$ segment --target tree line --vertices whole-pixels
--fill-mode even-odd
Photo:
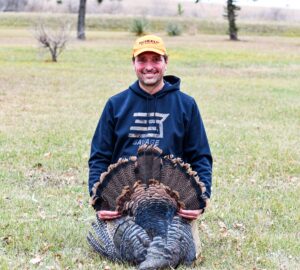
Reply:
[[[224,0],[225,8],[224,6],[225,11],[224,16],[228,21],[228,33],[230,40],[234,40],[234,41],[238,40],[238,28],[236,22],[237,13],[241,8],[236,5],[236,0]],[[77,38],[83,41],[86,37],[85,32],[85,18],[86,12],[87,0],[78,0],[79,2],[78,14],[77,27]],[[22,9],[28,2],[28,0],[0,0],[0,10],[5,11],[16,11]],[[183,12],[182,5],[177,3],[176,3],[181,12]],[[62,4],[64,0],[56,0],[56,4]],[[97,1],[100,5],[104,0],[88,0],[91,1]],[[196,4],[202,1],[200,0],[195,0]],[[255,1],[257,0],[252,0]]]

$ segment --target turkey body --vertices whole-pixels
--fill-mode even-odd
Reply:
[[[160,149],[146,146],[139,149],[138,156],[129,160],[121,161],[109,168],[108,173],[104,173],[93,191],[92,204],[96,210],[116,210],[122,213],[122,217],[111,221],[104,221],[97,218],[87,238],[94,250],[113,261],[125,261],[137,265],[140,270],[160,269],[168,267],[176,267],[181,263],[189,265],[195,260],[196,254],[190,222],[176,214],[179,208],[194,209],[204,208],[206,204],[206,199],[203,195],[204,187],[195,174],[188,166],[178,159],[166,158],[160,158]],[[185,181],[181,183],[177,181]]]

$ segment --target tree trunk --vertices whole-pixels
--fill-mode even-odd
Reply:
[[[230,40],[234,40],[234,41],[238,40],[238,28],[237,28],[235,20],[237,16],[236,11],[240,10],[240,7],[237,6],[233,3],[236,1],[232,0],[228,0],[227,3],[227,12],[226,16],[228,20],[229,26],[229,32]]]
[[[57,62],[57,48],[55,45],[52,49],[51,46],[49,46],[49,49],[51,54],[52,60],[53,62]]]
[[[8,1],[4,1],[4,6],[3,11],[8,12],[15,12],[19,11],[18,8],[19,4],[18,0],[6,0]]]
[[[81,40],[85,40],[85,22],[86,4],[86,0],[80,0],[79,10],[78,15],[77,35],[77,38]]]

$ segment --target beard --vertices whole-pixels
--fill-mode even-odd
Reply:
[[[153,74],[153,76],[150,76],[146,74],[139,74],[138,78],[140,83],[143,85],[152,87],[158,85],[162,82],[163,79],[163,75],[159,74]]]

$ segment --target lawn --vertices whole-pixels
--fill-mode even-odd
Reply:
[[[203,246],[202,254],[193,269],[300,269],[300,229],[300,163],[299,132],[300,126],[300,38],[244,36],[240,42],[229,42],[226,36],[214,35],[185,35],[178,37],[169,37],[161,33],[167,45],[170,58],[168,73],[182,77],[182,91],[195,97],[204,120],[214,159],[213,186],[211,204],[199,221],[200,235]],[[85,43],[71,39],[66,51],[59,57],[58,63],[49,62],[49,54],[42,54],[28,28],[4,28],[0,29],[0,186],[0,269],[103,269],[106,265],[113,269],[134,269],[128,266],[105,261],[91,251],[86,241],[86,236],[94,217],[94,211],[89,205],[89,196],[87,190],[87,161],[89,156],[90,142],[100,114],[108,97],[128,87],[136,79],[130,61],[131,47],[135,38],[132,34],[125,32],[109,32],[89,31]]]

